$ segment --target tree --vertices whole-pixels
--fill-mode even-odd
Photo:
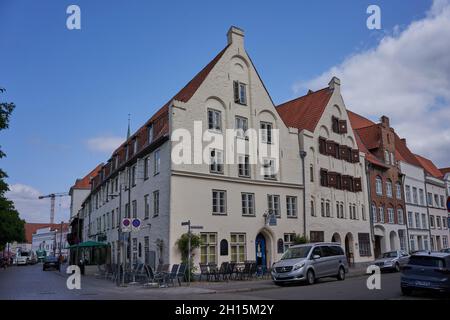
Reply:
[[[185,233],[181,235],[181,236],[176,242],[177,247],[181,254],[183,263],[188,264],[189,246],[189,233]],[[195,249],[199,248],[201,244],[201,240],[200,236],[191,233],[191,258],[194,254],[192,253]],[[190,262],[191,262],[187,272],[191,272],[191,276],[190,279],[193,279],[193,273],[196,269],[196,268],[193,263],[193,259],[192,258]]]
[[[307,236],[302,236],[298,234],[294,236],[293,240],[293,244],[295,245],[308,243],[310,242]]]
[[[15,241],[22,242],[25,240],[25,232],[24,227],[25,221],[20,219],[19,214],[15,208],[13,202],[6,198],[6,192],[10,190],[5,180],[9,176],[0,168],[0,249],[3,249],[6,243]],[[15,107],[14,103],[0,102],[0,131],[8,128],[9,126],[10,117]],[[0,149],[0,159],[7,155]],[[0,87],[0,93],[4,93],[5,89]]]

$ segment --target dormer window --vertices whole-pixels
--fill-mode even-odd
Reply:
[[[148,127],[148,142],[149,144],[153,142],[153,126],[151,123]]]
[[[136,154],[138,149],[138,141],[136,137],[133,141],[133,154]]]
[[[242,83],[238,81],[234,81],[233,84],[234,96],[234,102],[242,105],[247,105],[246,88],[246,84]]]
[[[130,146],[126,145],[125,150],[125,160],[126,162],[129,158],[129,147]]]
[[[385,152],[385,162],[386,164],[390,164],[390,156],[388,151],[386,149]]]

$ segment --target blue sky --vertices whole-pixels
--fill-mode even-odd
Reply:
[[[170,98],[225,46],[227,30],[231,24],[244,28],[246,35],[246,47],[276,104],[304,93],[298,91],[298,84],[309,83],[355,54],[372,50],[377,47],[382,38],[407,28],[414,21],[424,19],[432,1],[228,1],[224,2],[212,1],[32,1],[1,0],[0,8],[0,86],[7,88],[7,93],[0,96],[2,100],[13,101],[17,106],[11,121],[10,129],[0,134],[1,147],[8,155],[0,164],[9,174],[8,184],[24,186],[19,190],[33,195],[67,191],[77,178],[84,175],[99,163],[108,159],[109,152],[87,141],[104,138],[116,141],[126,135],[127,113],[132,114],[132,129],[136,129]],[[376,31],[366,29],[366,8],[371,4],[380,5],[382,12],[382,30]],[[72,3],[81,7],[81,30],[67,30],[66,25],[66,9]],[[44,203],[31,207],[24,205],[20,208],[22,216],[34,220],[46,217],[48,204]],[[66,217],[67,200],[60,207],[60,217]]]

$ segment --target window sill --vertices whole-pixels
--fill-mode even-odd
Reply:
[[[298,219],[298,216],[287,216],[288,219]]]
[[[225,173],[223,172],[210,171],[211,174],[223,175]]]
[[[256,217],[256,215],[254,214],[250,214],[252,215],[248,214],[242,214],[242,217]]]
[[[215,216],[227,216],[227,213],[214,213],[213,211],[212,215]]]
[[[237,175],[241,178],[248,178],[248,179],[252,177],[249,175]]]

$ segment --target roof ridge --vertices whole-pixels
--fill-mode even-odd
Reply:
[[[297,97],[290,100],[284,102],[274,107],[278,108],[284,106],[285,104],[293,102],[299,100],[308,96],[310,96],[325,90],[325,89],[329,89],[331,91],[335,90],[328,87],[324,87],[324,88],[314,91],[313,91],[302,96]]]

